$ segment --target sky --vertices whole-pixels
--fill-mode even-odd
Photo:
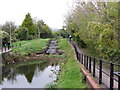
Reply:
[[[29,12],[30,13],[32,18],[36,17],[43,20],[50,28],[55,28],[59,29],[62,28],[63,24],[64,24],[65,16],[69,10],[69,8],[71,4],[72,0],[0,0],[0,24],[4,25],[6,21],[11,21],[15,22],[16,25],[21,25],[24,19],[26,14]]]

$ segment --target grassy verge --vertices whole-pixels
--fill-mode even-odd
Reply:
[[[34,39],[36,40],[32,40],[31,43],[29,43],[23,46],[15,48],[13,48],[13,52],[16,53],[20,53],[22,55],[26,55],[30,53],[34,53],[39,50],[40,50],[45,47],[46,47],[47,43],[49,39]]]
[[[80,65],[77,61],[75,57],[75,53],[71,46],[70,45],[67,41],[66,39],[60,39],[58,42],[58,46],[60,49],[65,51],[64,59],[61,63],[61,67],[62,71],[61,70],[59,77],[58,75],[58,79],[56,83],[56,87],[59,88],[87,88],[87,85],[83,82],[82,77],[82,73],[80,69]]]
[[[19,47],[17,46],[23,45],[33,40],[28,40],[26,41],[20,41],[13,43],[14,48],[15,47]]]

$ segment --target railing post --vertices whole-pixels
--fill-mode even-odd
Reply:
[[[120,90],[120,75],[118,75],[118,90]]]
[[[78,60],[80,63],[80,53],[78,51]]]
[[[102,84],[102,60],[100,60],[99,65],[99,84]]]
[[[77,50],[78,58],[78,62],[79,60],[79,52]]]
[[[78,53],[76,49],[77,61],[78,59]]]
[[[79,53],[79,58],[81,64],[81,53]]]
[[[86,69],[88,69],[88,56],[86,56]]]
[[[83,53],[82,55],[82,59],[81,57],[82,63],[83,65]]]
[[[113,79],[114,75],[113,71],[114,73],[114,67],[113,63],[110,63],[110,90],[114,89],[113,88],[114,80]]]
[[[86,64],[85,58],[86,60],[85,56],[86,58],[86,55],[84,55],[84,66],[86,67],[85,63]]]
[[[95,77],[95,57],[93,60],[93,77]]]
[[[89,57],[89,73],[91,73],[91,57]]]
[[[79,58],[79,63],[80,61],[80,53],[78,51],[79,56],[78,54]]]

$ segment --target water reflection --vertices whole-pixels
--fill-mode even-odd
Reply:
[[[45,63],[47,62],[39,64],[37,64],[28,65],[17,67],[18,68],[13,67],[9,67],[9,68],[10,69],[6,72],[4,72],[5,71],[7,71],[4,69],[8,69],[8,68],[3,68],[3,72],[5,74],[2,75],[2,80],[0,86],[0,87],[5,88],[44,88],[45,85],[56,80],[57,75],[59,70],[59,66],[58,64],[54,64],[50,65],[50,62]]]

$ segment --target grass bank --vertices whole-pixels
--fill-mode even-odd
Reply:
[[[18,47],[25,44],[30,42],[31,41],[33,40],[27,40],[25,41],[20,41],[13,43],[13,44],[14,47]]]
[[[45,47],[46,47],[47,44],[49,39],[34,39],[36,40],[31,40],[30,43],[27,44],[20,47],[13,48],[13,52],[16,53],[20,53],[22,55],[26,55],[30,53],[34,53],[39,50],[40,50]],[[24,41],[23,43],[25,43]]]
[[[62,71],[61,71],[59,76],[58,77],[56,84],[56,87],[59,88],[87,88],[87,85],[83,82],[82,77],[82,73],[80,69],[80,65],[77,61],[75,57],[75,54],[74,49],[72,49],[71,45],[68,43],[66,39],[60,39],[58,42],[58,46],[60,49],[65,51],[65,53],[63,61],[61,63],[61,67]]]

